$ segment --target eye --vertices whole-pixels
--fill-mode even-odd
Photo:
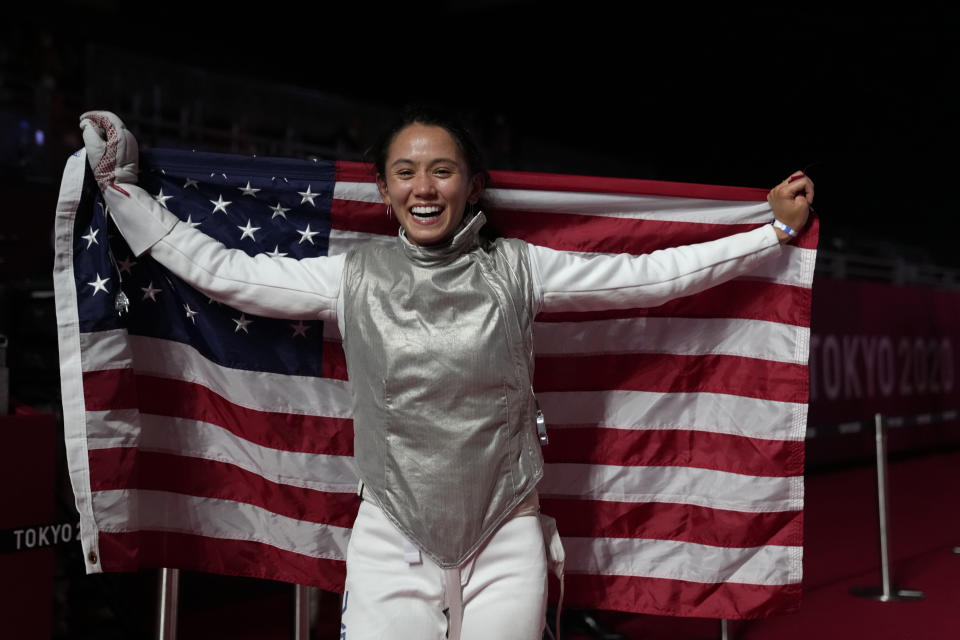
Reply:
[[[438,176],[443,177],[447,177],[451,176],[453,172],[449,169],[444,167],[439,167],[433,172]]]
[[[414,172],[410,169],[398,169],[394,174],[399,178],[408,178],[413,176]]]

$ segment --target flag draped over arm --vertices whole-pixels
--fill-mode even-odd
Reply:
[[[148,257],[134,257],[115,231],[81,151],[68,160],[58,205],[55,273],[68,464],[81,518],[82,543],[89,573],[165,566],[276,579],[341,591],[350,529],[358,504],[352,449],[351,395],[336,325],[253,317],[211,301]],[[815,220],[797,241],[750,275],[655,308],[539,315],[535,326],[537,395],[548,420],[547,470],[539,488],[543,511],[555,517],[567,552],[567,604],[657,614],[738,618],[795,610],[801,590],[803,445],[806,417],[810,295],[817,233]],[[386,217],[369,166],[157,150],[142,155],[140,185],[182,220],[235,249],[298,258],[344,253],[360,242],[395,242],[396,222]],[[637,253],[721,237],[771,220],[762,190],[515,172],[493,172],[486,213],[501,234],[564,251]],[[115,310],[121,289],[130,302],[128,313]]]

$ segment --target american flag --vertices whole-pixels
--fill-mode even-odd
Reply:
[[[55,270],[66,441],[88,572],[125,571],[161,566],[274,579],[342,591],[346,546],[358,504],[352,450],[351,399],[338,330],[334,323],[285,321],[250,316],[207,299],[147,256],[134,257],[110,222],[81,150],[67,161],[58,208]],[[655,308],[539,315],[535,329],[537,357],[535,387],[550,429],[545,476],[539,487],[543,512],[555,517],[567,552],[565,605],[669,615],[746,618],[790,611],[800,604],[803,473],[810,297],[817,235],[816,220],[779,256],[748,276]],[[142,155],[140,185],[177,216],[234,249],[300,258],[343,253],[360,242],[395,242],[396,224],[387,218],[368,165],[155,150]],[[487,215],[500,234],[567,251],[637,253],[721,237],[771,220],[764,190],[517,172],[492,172]],[[119,316],[114,307],[121,288],[129,300],[129,312]]]

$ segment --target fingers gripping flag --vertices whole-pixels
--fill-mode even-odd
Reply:
[[[341,591],[349,531],[358,506],[352,450],[351,399],[337,326],[253,317],[211,301],[145,255],[135,259],[113,227],[81,151],[68,161],[58,203],[56,285],[67,454],[78,507],[88,572],[124,571],[163,566],[276,579]],[[742,618],[789,611],[799,604],[802,548],[803,442],[806,420],[810,293],[817,235],[815,219],[793,245],[751,275],[655,308],[539,315],[536,326],[536,390],[550,427],[546,472],[539,488],[543,511],[555,517],[567,552],[566,602],[579,606],[671,615]],[[369,166],[157,150],[142,154],[140,184],[175,215],[234,249],[298,258],[344,253],[360,242],[395,242],[396,223],[385,215]],[[772,219],[762,190],[515,172],[492,172],[487,215],[501,234],[565,251],[638,253],[726,236]],[[129,312],[119,316],[116,306],[121,289],[129,301]]]

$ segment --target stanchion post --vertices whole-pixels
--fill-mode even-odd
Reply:
[[[179,570],[174,568],[161,568],[158,583],[158,606],[157,629],[157,640],[176,640],[179,587]]]
[[[882,583],[880,587],[854,587],[849,591],[855,596],[879,600],[883,602],[901,600],[919,600],[924,598],[923,591],[895,588],[893,584],[890,564],[889,543],[890,538],[886,435],[886,419],[878,412],[875,416],[875,428],[878,510],[880,557]]]
[[[721,640],[729,640],[728,631],[728,619],[720,619],[720,636]]]
[[[309,640],[310,636],[310,597],[309,587],[300,584],[294,585],[295,590],[294,633],[294,640]]]

